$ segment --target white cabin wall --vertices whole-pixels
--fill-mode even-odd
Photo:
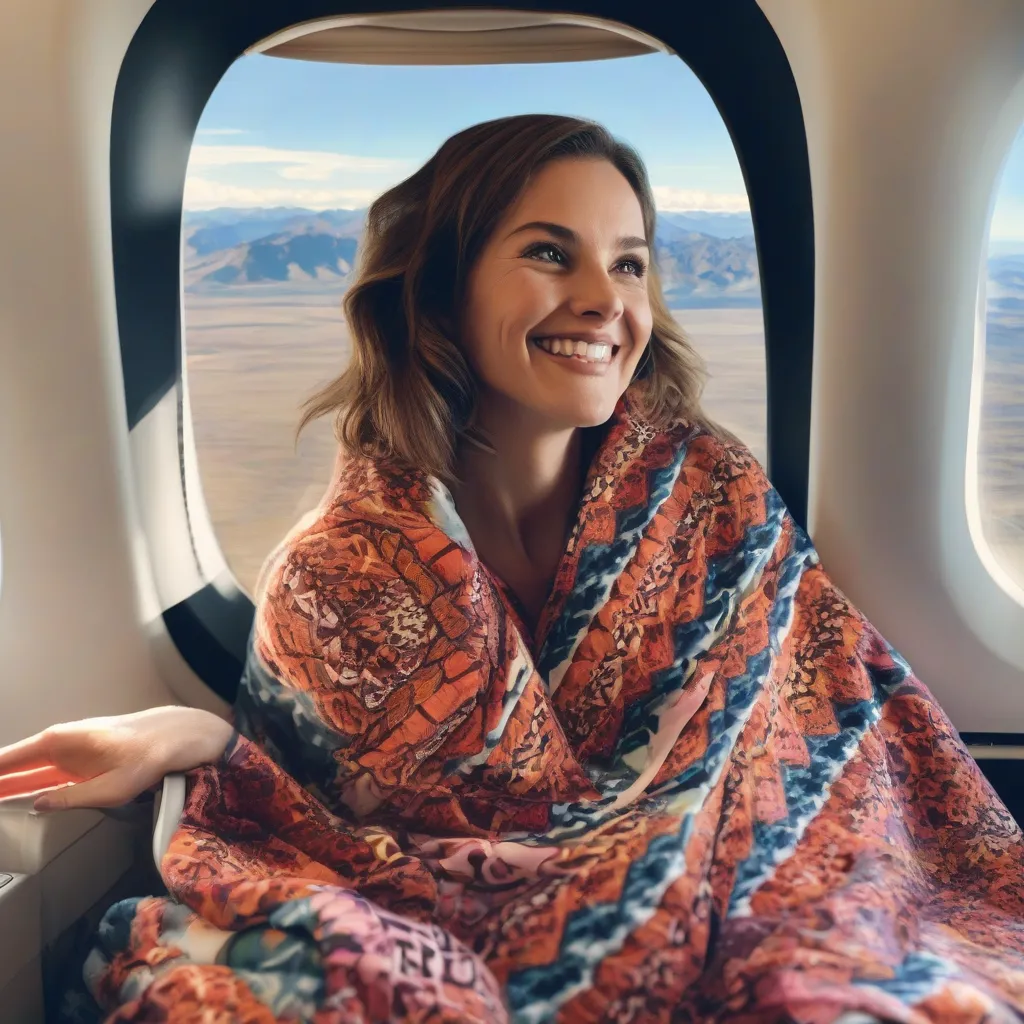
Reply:
[[[134,515],[111,265],[109,202],[109,125],[114,88],[123,53],[152,0],[5,0],[0,5],[0,130],[5,158],[0,165],[0,219],[4,257],[0,281],[0,532],[3,544],[3,576],[0,591],[0,683],[3,687],[0,744],[18,739],[56,721],[129,711],[173,700],[157,671],[148,624],[159,612],[147,583],[148,570]]]
[[[983,332],[977,330],[977,288],[986,248],[988,220],[1003,161],[1024,116],[1024,5],[1017,0],[862,0],[852,3],[813,0],[759,0],[789,55],[801,97],[807,129],[815,214],[816,306],[809,525],[826,569],[932,689],[960,731],[1024,732],[1024,594],[999,570],[980,537],[973,468]]]

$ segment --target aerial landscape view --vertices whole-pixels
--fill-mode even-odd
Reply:
[[[250,55],[237,61],[212,96],[195,138],[186,186],[182,252],[184,361],[203,495],[223,552],[239,583],[250,592],[265,555],[302,513],[315,505],[326,485],[336,449],[330,422],[317,421],[295,440],[302,402],[341,371],[349,354],[341,301],[352,276],[367,205],[420,165],[446,137],[467,124],[513,113],[543,110],[594,118],[637,147],[647,164],[659,210],[654,257],[670,308],[708,365],[704,410],[739,435],[762,462],[766,455],[764,332],[755,242],[743,180],[726,128],[700,83],[675,56],[660,54],[596,62],[537,66],[387,67],[311,64]],[[1007,570],[1024,586],[1024,135],[1020,136],[1006,168],[993,222],[987,287],[988,317],[978,463],[984,538]],[[633,103],[623,81],[645,94],[645,104]]]
[[[989,260],[987,290],[987,315],[985,349],[985,368],[978,451],[980,502],[985,539],[1004,566],[1020,585],[1024,586],[1024,249],[1021,253],[998,256]]]

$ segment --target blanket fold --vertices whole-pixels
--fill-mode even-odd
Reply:
[[[127,901],[109,911],[85,972],[91,991],[115,1021],[505,1022],[733,1022],[997,1024],[1024,1019],[1024,840],[926,687],[829,580],[809,542],[748,452],[687,424],[658,432],[642,421],[627,391],[589,468],[576,520],[546,605],[531,636],[506,588],[478,558],[447,491],[435,480],[384,460],[352,459],[344,466],[330,499],[292,531],[264,567],[233,739],[219,762],[192,772],[185,813],[161,867],[171,898]]]

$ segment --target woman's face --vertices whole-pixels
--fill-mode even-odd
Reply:
[[[527,413],[527,422],[554,429],[599,425],[607,421],[631,380],[653,330],[646,275],[650,259],[640,203],[626,179],[611,163],[602,159],[564,158],[545,165],[496,228],[470,273],[461,324],[463,348],[480,383],[480,401],[485,417]]]

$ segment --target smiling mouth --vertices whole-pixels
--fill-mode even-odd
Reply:
[[[620,346],[602,342],[594,343],[566,338],[546,337],[530,339],[533,344],[552,356],[598,364],[609,364],[619,351]]]

